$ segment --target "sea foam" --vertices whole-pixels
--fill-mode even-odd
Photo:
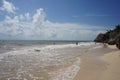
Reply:
[[[49,45],[42,47],[37,46],[24,48],[19,50],[13,51],[8,52],[3,54],[0,54],[0,79],[4,79],[11,80],[15,79],[30,80],[45,80],[49,79],[54,80],[73,80],[73,79],[79,70],[80,68],[80,57],[75,57],[79,54],[74,54],[74,52],[68,53],[64,52],[67,50],[65,49],[72,50],[74,48],[78,48],[80,49],[84,47],[86,47],[86,49],[88,49],[92,47],[96,47],[96,45],[92,42],[88,42],[90,43],[79,43],[78,45],[74,44],[69,44],[53,45]],[[65,68],[61,68],[55,71],[50,70],[49,67],[58,67],[62,65],[66,65],[66,64],[70,63],[70,59],[73,62],[71,66]],[[55,76],[53,77],[47,78],[41,75],[44,72],[45,75],[48,75],[49,73],[50,77],[53,73]],[[72,60],[72,58],[75,58],[75,60]],[[36,74],[39,74],[39,76],[36,76]]]

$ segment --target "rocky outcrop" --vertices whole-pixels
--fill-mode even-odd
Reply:
[[[117,48],[119,48],[120,50],[120,25],[117,25],[115,29],[111,30],[109,30],[105,33],[100,33],[96,38],[94,41],[95,42],[107,43],[111,45],[115,45],[116,43]]]
[[[116,38],[116,46],[119,50],[120,48],[120,33]]]
[[[109,37],[105,34],[101,33],[96,37],[97,38],[93,41],[98,42],[107,43],[109,41]]]
[[[97,42],[103,42],[104,36],[104,34],[100,33],[96,38],[94,41]]]

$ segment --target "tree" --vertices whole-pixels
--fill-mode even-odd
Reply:
[[[105,33],[100,33],[96,38],[94,41],[96,42],[107,43],[112,45],[116,44],[116,45],[120,50],[120,25],[116,25],[115,28],[116,29],[111,30],[107,30],[107,32]]]

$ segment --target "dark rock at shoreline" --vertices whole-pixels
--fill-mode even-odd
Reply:
[[[33,49],[37,52],[40,52],[42,50],[37,49]]]
[[[116,38],[116,46],[119,50],[120,48],[120,33]]]
[[[100,33],[96,38],[94,41],[95,42],[106,43],[110,45],[115,45],[116,43],[117,48],[119,48],[120,50],[120,25],[117,25],[115,29],[111,30],[109,30],[105,33]]]
[[[107,43],[109,40],[109,38],[106,34],[100,33],[96,38],[94,41],[94,42],[98,42]]]
[[[97,42],[103,42],[103,40],[104,34],[100,33],[96,38],[94,41]]]
[[[115,45],[116,42],[115,39],[110,39],[107,43],[110,45]]]

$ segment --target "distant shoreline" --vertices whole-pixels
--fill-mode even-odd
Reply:
[[[35,41],[40,42],[93,42],[93,40],[0,40],[1,41],[5,42],[3,41],[13,42],[25,42],[23,41],[28,42],[26,41],[31,42],[33,41],[34,43]]]

